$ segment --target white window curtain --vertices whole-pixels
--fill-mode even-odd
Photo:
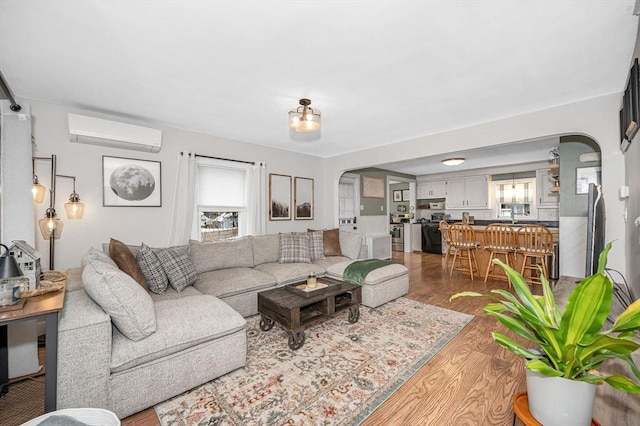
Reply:
[[[266,168],[264,163],[260,162],[256,162],[248,171],[247,178],[247,189],[246,193],[247,201],[247,233],[250,235],[263,235],[266,231],[266,219],[267,215],[266,208]]]
[[[197,181],[197,171],[195,154],[188,152],[180,152],[178,156],[176,179],[171,225],[169,235],[168,245],[170,246],[186,244],[192,236],[194,227],[198,225],[197,216],[196,200]]]

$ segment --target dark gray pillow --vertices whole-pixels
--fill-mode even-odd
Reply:
[[[187,253],[186,247],[181,247],[177,248],[157,248],[153,250],[159,260],[171,286],[177,291],[180,292],[189,286],[195,283],[198,277],[195,269]]]
[[[169,281],[160,261],[153,249],[142,243],[138,252],[136,255],[136,259],[146,279],[149,291],[158,294],[164,294],[168,287]]]

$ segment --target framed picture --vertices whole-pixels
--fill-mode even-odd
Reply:
[[[402,200],[402,190],[393,190],[393,201],[396,202],[401,202]]]
[[[397,211],[402,213],[406,213],[407,211],[407,206],[405,205],[398,205],[397,207]]]
[[[402,191],[402,201],[410,201],[410,191],[407,189]]]
[[[314,183],[313,179],[309,178],[295,177],[294,184],[294,200],[295,208],[294,219],[299,220],[312,220],[314,217]]]
[[[586,167],[582,168],[576,168],[576,194],[587,194],[588,192],[589,183],[601,184],[601,167]]]
[[[158,207],[162,206],[161,193],[161,161],[154,161],[117,157],[103,156],[103,206],[134,207]]]
[[[291,195],[292,177],[287,175],[269,174],[269,220],[291,220]]]
[[[384,186],[384,178],[379,178],[366,176],[362,176],[362,197],[369,198],[384,198],[385,193]]]

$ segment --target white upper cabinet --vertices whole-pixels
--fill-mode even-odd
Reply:
[[[488,176],[475,176],[463,178],[447,180],[446,209],[485,209],[489,208],[489,201],[488,180]]]
[[[441,198],[445,198],[447,190],[446,187],[446,181],[442,181],[419,181],[417,184],[417,199]]]
[[[537,195],[538,196],[537,203],[538,203],[537,208],[558,208],[559,204],[559,192],[551,192],[551,188],[553,188],[555,183],[552,173],[550,173],[549,169],[536,170],[537,188],[538,188]]]

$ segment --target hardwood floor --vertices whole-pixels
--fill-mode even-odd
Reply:
[[[463,290],[487,292],[494,288],[508,289],[507,281],[488,281],[486,285],[480,280],[473,281],[457,272],[450,278],[441,265],[444,259],[441,255],[393,252],[393,259],[402,263],[409,269],[410,283],[410,292],[407,297],[421,302],[475,315],[471,322],[364,422],[365,426],[382,425],[513,425],[511,401],[514,394],[525,390],[523,367],[523,361],[495,344],[489,333],[498,327],[495,320],[485,317],[481,310],[487,301],[480,298],[464,298],[449,302],[450,295]],[[148,409],[122,420],[122,426],[156,426],[160,424],[153,409]]]

